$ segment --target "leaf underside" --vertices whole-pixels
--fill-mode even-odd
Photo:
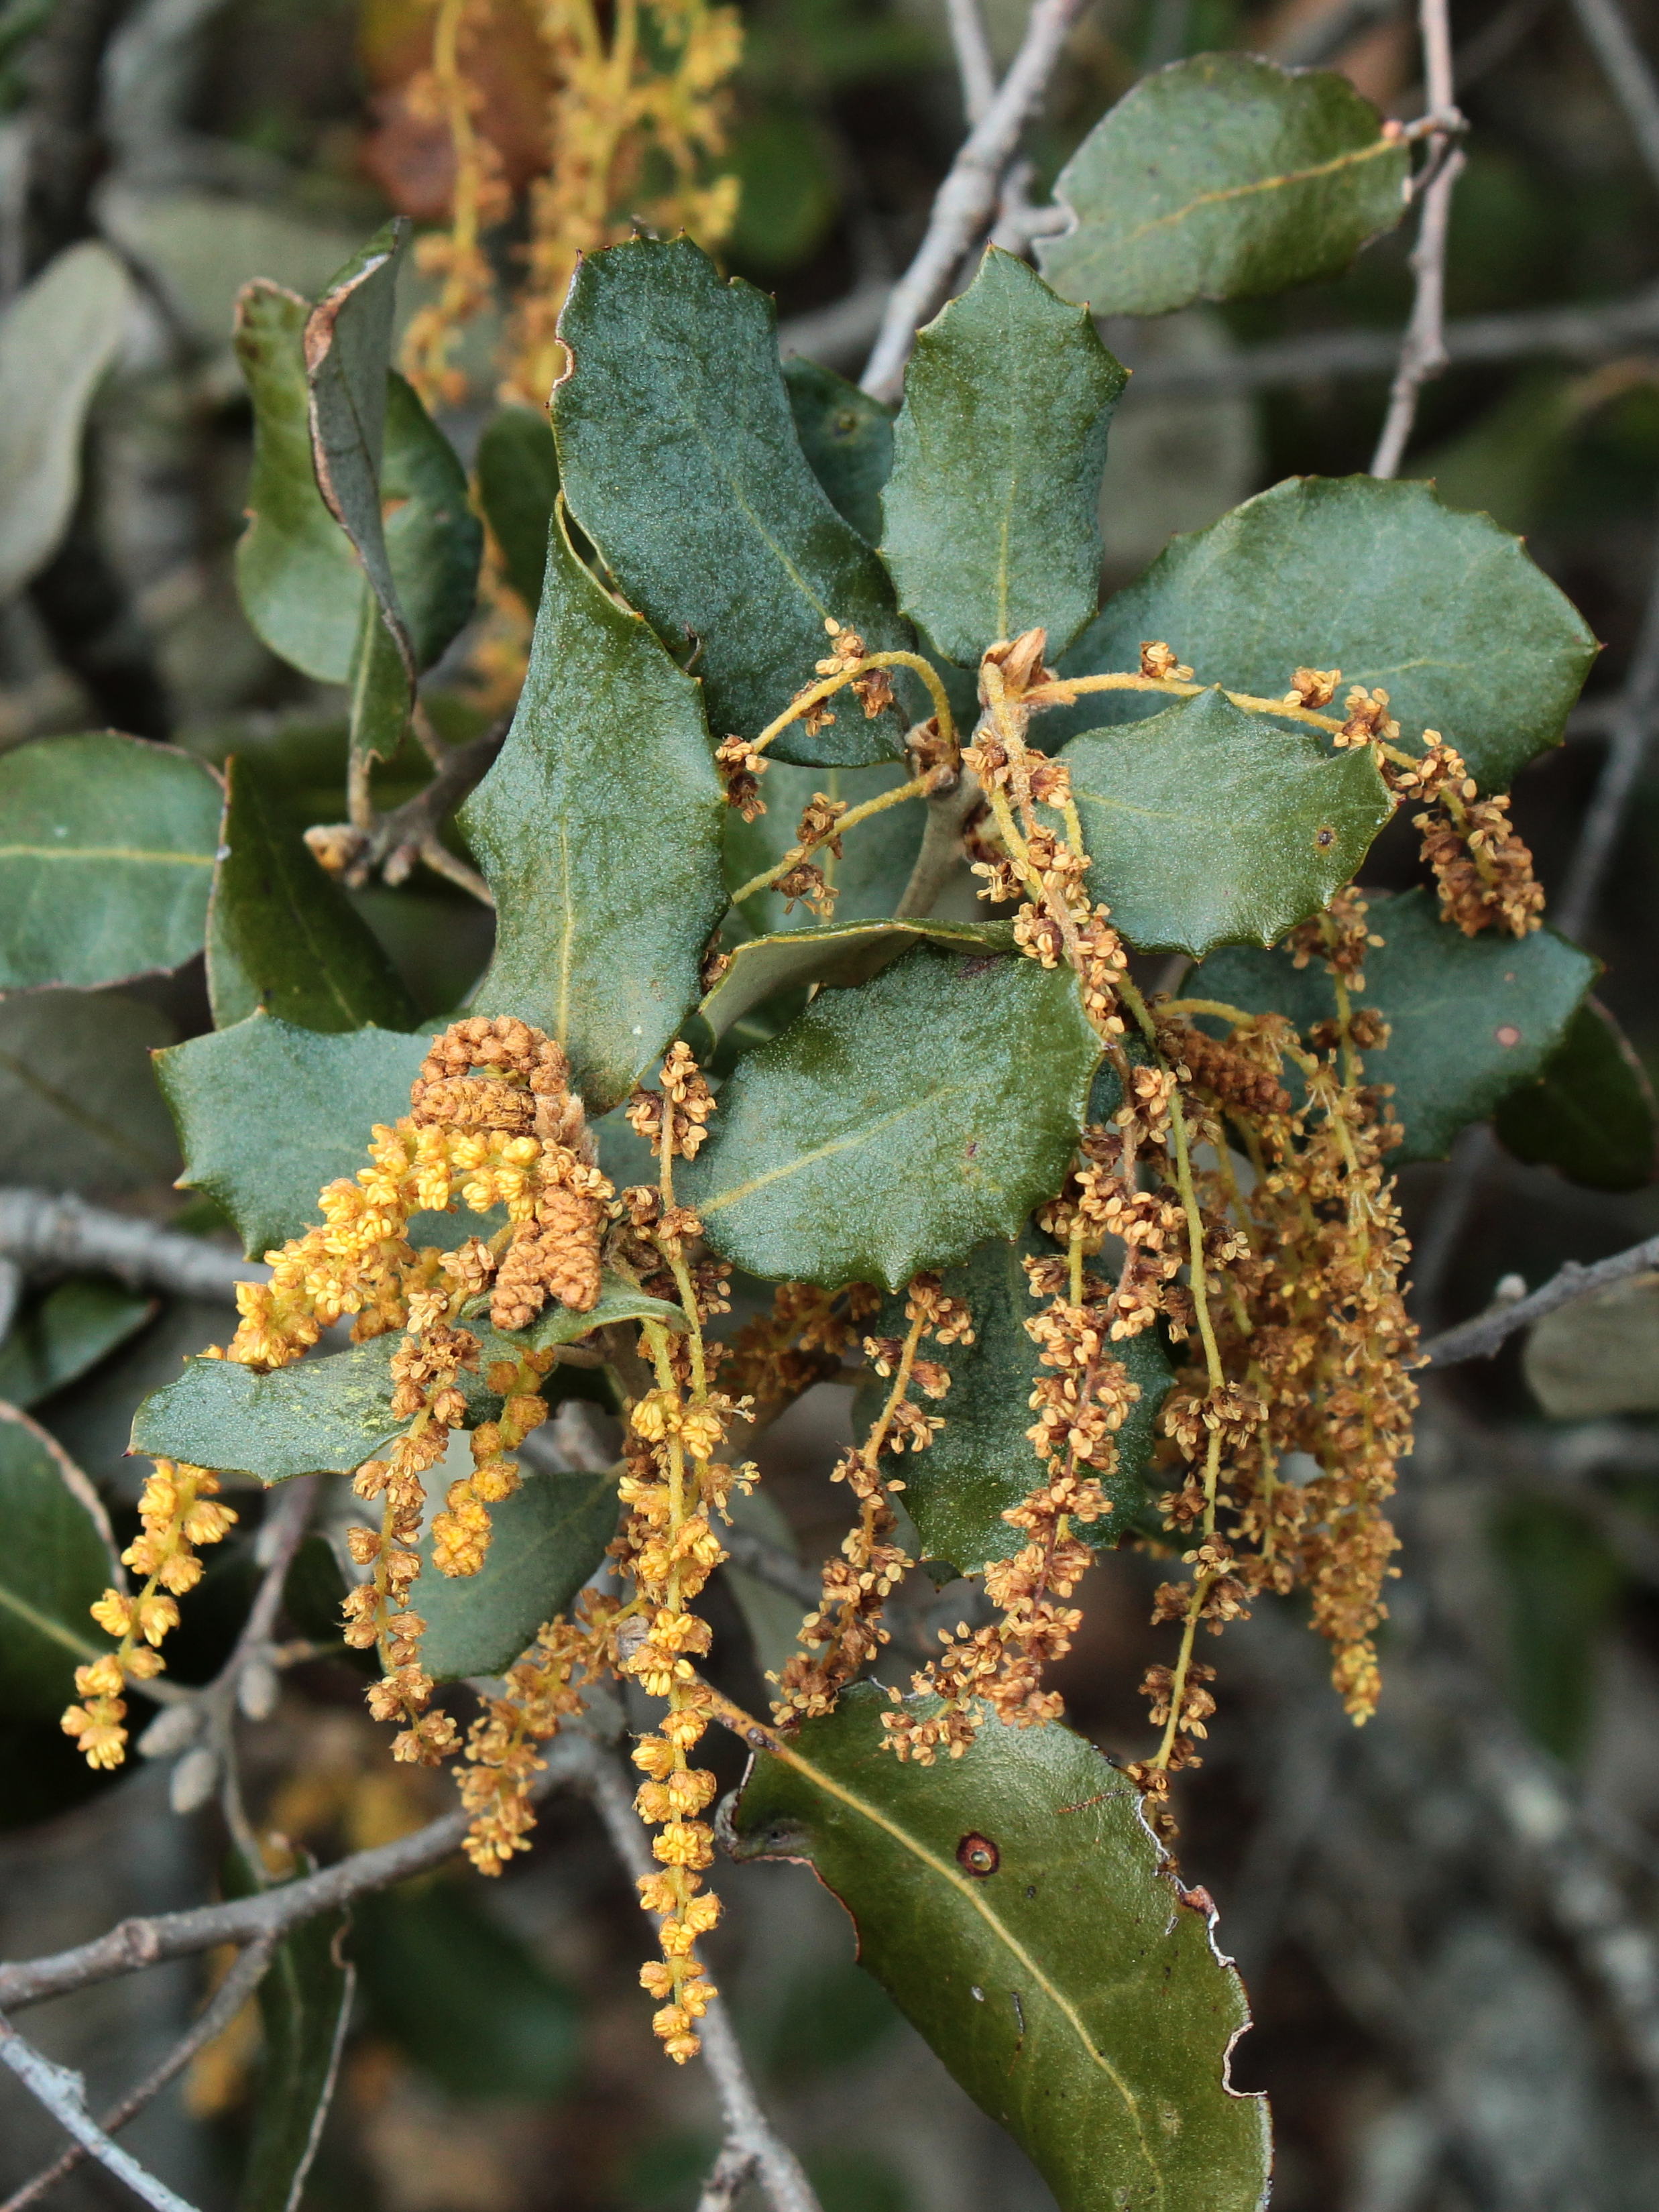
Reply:
[[[1607,1009],[1592,997],[1582,1005],[1534,1082],[1518,1086],[1501,1101],[1493,1117],[1494,1130],[1510,1154],[1527,1164],[1553,1165],[1570,1181],[1595,1190],[1627,1191],[1643,1188],[1654,1179],[1659,1130],[1653,1094],[1641,1061]]]

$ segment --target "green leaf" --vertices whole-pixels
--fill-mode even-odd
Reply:
[[[1028,1433],[1033,1417],[1028,1401],[1041,1369],[1037,1348],[1023,1324],[1042,1309],[1030,1296],[1021,1259],[1054,1253],[1053,1243],[1028,1228],[1018,1241],[989,1241],[943,1276],[945,1291],[968,1304],[975,1341],[929,1349],[928,1355],[951,1373],[951,1389],[937,1407],[945,1425],[922,1454],[883,1455],[884,1472],[903,1483],[902,1498],[928,1560],[947,1562],[960,1573],[975,1572],[991,1560],[1012,1558],[1026,1539],[1000,1516],[1023,1501],[1043,1478]],[[1115,1507],[1109,1516],[1075,1527],[1084,1540],[1104,1550],[1114,1547],[1148,1503],[1147,1476],[1159,1409],[1174,1373],[1155,1328],[1111,1347],[1142,1394],[1116,1435],[1119,1469],[1102,1484]],[[879,1414],[887,1388],[872,1379],[860,1387],[854,1407],[854,1431],[863,1434]],[[894,1299],[870,1326],[874,1334],[903,1333],[900,1302]]]
[[[572,1992],[547,1972],[525,1945],[487,1912],[474,1885],[442,1881],[409,1884],[356,1902],[353,1947],[374,2026],[455,2098],[546,2103],[564,2094],[573,2085],[580,2051],[580,2011]]]
[[[436,662],[473,614],[483,541],[483,526],[471,510],[466,473],[448,440],[434,423],[413,387],[395,370],[387,374],[384,452],[380,473],[381,504],[390,510],[384,525],[389,566],[418,669],[425,670]]]
[[[1394,807],[1368,747],[1338,752],[1311,731],[1293,731],[1234,706],[1220,690],[1210,690],[1124,729],[1095,731],[1073,739],[1064,750],[1090,859],[1088,890],[1110,906],[1115,924],[1137,951],[1186,951],[1198,958],[1224,943],[1272,944],[1294,924],[1316,915],[1356,872]]]
[[[854,806],[910,780],[908,765],[891,763],[858,771],[792,767],[778,761],[762,780],[766,813],[746,823],[738,810],[729,808],[725,836],[725,874],[728,890],[735,891],[776,865],[796,842],[796,830],[802,811],[817,792]],[[890,914],[902,894],[920,850],[925,823],[925,805],[915,800],[890,807],[859,825],[848,837],[842,858],[833,865],[836,917],[842,921]],[[750,895],[740,909],[744,918],[758,933],[793,932],[814,927],[812,914],[797,901],[790,912],[785,897],[769,888]]]
[[[676,653],[694,650],[713,731],[754,736],[787,706],[825,653],[824,619],[852,626],[874,651],[912,646],[877,557],[836,511],[801,455],[779,365],[773,303],[739,279],[727,283],[691,240],[635,238],[581,260],[560,320],[573,366],[553,393],[553,421],[566,499],[621,590]],[[793,725],[772,747],[776,757],[808,765],[855,766],[896,757],[902,726],[891,713],[868,723],[850,698],[815,738]]]
[[[118,259],[105,246],[87,239],[61,252],[14,299],[0,322],[0,600],[9,600],[52,556],[69,525],[80,480],[82,432],[90,399],[123,344],[134,289]]]
[[[1037,246],[1042,272],[1066,297],[1089,301],[1096,313],[1159,314],[1200,299],[1255,298],[1340,274],[1364,243],[1401,220],[1411,157],[1404,143],[1382,137],[1377,111],[1340,73],[1287,70],[1242,53],[1203,54],[1145,76],[1090,132],[1055,180],[1054,200],[1076,217],[1071,229]]]
[[[254,449],[246,499],[248,523],[234,554],[237,586],[243,610],[257,635],[273,653],[317,682],[343,683],[349,672],[365,586],[350,545],[322,500],[313,468],[302,337],[310,304],[292,292],[262,279],[243,287],[237,301],[234,343],[254,407]]]
[[[394,1331],[335,1353],[311,1357],[266,1374],[224,1358],[189,1358],[179,1378],[143,1398],[133,1416],[131,1452],[252,1476],[270,1484],[311,1472],[351,1473],[404,1432],[410,1416],[393,1417],[389,1362],[404,1339]],[[464,1375],[460,1384],[471,1398],[479,1389],[476,1376]]]
[[[1087,311],[1062,302],[1023,260],[990,246],[970,289],[921,331],[904,378],[904,404],[894,428],[893,471],[882,494],[883,550],[902,608],[951,660],[973,668],[989,645],[1042,625],[1055,655],[1069,646],[1097,611],[1102,548],[1097,511],[1110,415],[1128,375],[1102,343]]]
[[[1645,1273],[1575,1301],[1543,1317],[1529,1332],[1523,1358],[1524,1378],[1545,1413],[1553,1419],[1583,1421],[1620,1414],[1659,1413],[1659,1273]]]
[[[479,441],[476,465],[479,496],[489,525],[501,550],[509,582],[532,615],[538,605],[553,511],[559,488],[557,451],[545,415],[520,406],[503,406],[487,422]]]
[[[0,1405],[0,1513],[7,1534],[0,1551],[0,1704],[9,1720],[55,1720],[74,1696],[74,1668],[110,1648],[87,1610],[119,1576],[107,1521],[90,1483],[46,1431],[10,1405]]]
[[[199,1036],[156,1055],[156,1074],[177,1125],[186,1162],[179,1187],[207,1191],[234,1223],[248,1256],[257,1258],[302,1232],[318,1218],[318,1195],[324,1185],[366,1166],[374,1124],[392,1122],[408,1111],[410,1087],[431,1043],[431,1032],[407,1034],[370,1028],[327,1036],[260,1012],[228,1030]]]
[[[1012,927],[1006,923],[970,924],[921,919],[894,921],[885,919],[804,928],[749,940],[733,948],[728,968],[698,1009],[717,1040],[773,994],[806,984],[843,987],[863,983],[902,954],[927,942],[976,954],[1012,951]]]
[[[800,447],[812,471],[839,514],[872,546],[878,543],[881,533],[880,492],[891,470],[893,453],[893,411],[833,370],[794,356],[784,361],[781,373]]]
[[[614,1473],[526,1473],[519,1491],[490,1509],[494,1535],[480,1571],[468,1577],[446,1577],[433,1569],[431,1534],[423,1535],[419,1546],[423,1568],[415,1603],[428,1625],[422,1644],[422,1665],[438,1680],[501,1675],[522,1655],[543,1624],[566,1609],[602,1561],[620,1513]]]
[[[152,1073],[151,1053],[176,1033],[159,1009],[118,994],[65,991],[0,999],[0,1182],[74,1190],[127,1189],[172,1176],[179,1164],[172,1127]]]
[[[48,1397],[88,1370],[144,1325],[157,1310],[155,1300],[136,1295],[102,1278],[74,1278],[57,1285],[22,1311],[0,1349],[0,1400],[25,1407]]]
[[[179,965],[201,950],[222,800],[219,782],[204,762],[173,748],[108,732],[35,740],[0,757],[0,989],[58,984],[87,988]]]
[[[144,1397],[133,1417],[131,1451],[249,1475],[270,1484],[307,1472],[351,1472],[406,1431],[410,1417],[393,1415],[390,1363],[404,1338],[396,1330],[336,1352],[311,1356],[266,1374],[222,1358],[186,1359],[183,1376]],[[616,1276],[606,1276],[596,1306],[584,1314],[551,1304],[528,1330],[510,1334],[495,1332],[481,1316],[466,1321],[480,1347],[477,1368],[460,1371],[457,1382],[468,1403],[467,1427],[495,1414],[500,1404],[483,1380],[492,1362],[580,1338],[596,1328],[629,1319],[651,1318],[682,1328],[685,1320],[679,1308],[645,1296]]]
[[[961,957],[928,945],[855,988],[823,991],[786,1032],[745,1056],[723,1088],[710,1141],[682,1177],[684,1200],[703,1219],[713,1247],[753,1274],[836,1285],[861,1279],[896,1290],[917,1271],[955,1263],[987,1237],[1015,1234],[1032,1206],[1058,1188],[1074,1147],[1100,1046],[1082,1011],[1070,969],[1045,970],[1024,957]]]
[[[416,1018],[413,1002],[386,952],[343,890],[318,863],[252,763],[233,757],[225,762],[226,798],[207,933],[208,985],[216,1023],[222,1030],[242,1021],[261,1006],[286,1021],[318,1031],[338,1032],[374,1024],[386,1029],[404,1030]]]
[[[1584,1753],[1596,1712],[1600,1648],[1626,1579],[1620,1562],[1585,1516],[1565,1500],[1522,1495],[1504,1499],[1492,1514],[1489,1532],[1505,1603],[1510,1696],[1523,1725],[1553,1757],[1571,1765]]]
[[[1379,1008],[1393,1031],[1386,1048],[1364,1055],[1367,1080],[1393,1085],[1392,1111],[1405,1128],[1404,1144],[1387,1155],[1390,1165],[1445,1158],[1460,1128],[1488,1115],[1510,1091],[1538,1074],[1562,1040],[1597,969],[1593,959],[1547,927],[1519,940],[1492,930],[1472,939],[1438,918],[1436,901],[1427,891],[1419,889],[1398,895],[1368,893],[1370,929],[1385,941],[1366,953],[1364,990],[1353,992],[1355,1003]],[[1335,1012],[1332,981],[1317,961],[1297,971],[1287,953],[1228,950],[1210,957],[1182,988],[1187,995],[1212,998],[1248,1011],[1282,1011],[1303,1030]]]
[[[482,1012],[517,1014],[557,1038],[570,1056],[573,1085],[596,1115],[615,1105],[669,1042],[699,995],[701,954],[726,903],[720,860],[725,806],[695,682],[678,670],[640,618],[617,605],[582,568],[562,526],[553,535],[526,684],[504,750],[461,811],[461,823],[495,896],[499,926],[495,960],[476,997]]]
[[[1626,1192],[1644,1187],[1654,1179],[1658,1135],[1653,1094],[1641,1062],[1611,1014],[1594,997],[1584,1001],[1534,1083],[1519,1086],[1501,1101],[1493,1116],[1494,1130],[1510,1154],[1527,1164],[1553,1165],[1571,1182],[1595,1189]]]
[[[1017,1730],[989,1717],[964,1756],[926,1768],[898,1763],[882,1746],[884,1693],[861,1684],[843,1692],[836,1710],[755,1759],[732,1816],[738,1858],[805,1857],[854,1919],[860,1956],[966,2091],[1023,2146],[1066,2212],[1255,2212],[1266,2201],[1270,2151],[1267,2102],[1229,2089],[1228,2054],[1249,2020],[1242,1984],[1211,1941],[1208,1897],[1183,1890],[1140,1817],[1136,1792],[1091,1745],[1057,1723]],[[993,1869],[979,1876],[966,1863],[968,1846],[989,1844]]]
[[[318,681],[343,684],[349,680],[368,592],[353,548],[322,498],[313,468],[303,343],[309,302],[261,279],[243,288],[238,301],[234,343],[254,407],[254,457],[246,495],[249,524],[235,551],[238,591],[250,624],[271,651]],[[418,666],[431,665],[472,612],[483,532],[468,504],[465,471],[409,385],[392,371],[387,375],[380,484],[380,504],[397,503],[383,533],[389,571]]]
[[[257,1994],[264,2037],[252,2142],[237,2202],[238,2212],[298,2212],[334,2092],[352,2006],[356,1970],[338,1954],[351,1917],[337,1911],[300,1923],[276,1945]]]
[[[1427,484],[1356,478],[1289,478],[1194,534],[1176,538],[1139,580],[1112,599],[1063,662],[1064,675],[1137,669],[1141,640],[1165,641],[1205,683],[1259,696],[1282,696],[1297,666],[1340,667],[1343,684],[1385,688],[1405,737],[1414,743],[1431,726],[1458,750],[1484,790],[1503,790],[1525,761],[1557,742],[1598,647],[1582,618],[1515,539],[1484,516],[1449,511]],[[1156,708],[1146,694],[1085,697],[1039,725],[1046,747],[1091,724],[1137,720]]]

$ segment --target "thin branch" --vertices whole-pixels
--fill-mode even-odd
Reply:
[[[1597,896],[1614,854],[1626,811],[1643,767],[1659,713],[1659,550],[1656,547],[1654,571],[1638,643],[1626,684],[1611,720],[1609,750],[1583,823],[1565,880],[1551,918],[1564,933],[1577,939],[1593,921]]]
[[[89,2154],[157,2212],[195,2212],[195,2209],[113,2142],[94,2122],[86,2106],[84,2081],[81,2075],[51,2061],[22,2038],[3,2018],[0,2018],[0,2057],[36,2098],[85,2148]]]
[[[947,880],[963,860],[962,831],[965,819],[983,794],[971,770],[963,769],[954,787],[927,799],[924,836],[910,877],[895,908],[895,919],[924,918],[930,915]]]
[[[697,2212],[732,2212],[749,2180],[755,2176],[758,2159],[754,2150],[733,2141],[725,2143],[704,2185],[698,2201]]]
[[[1659,88],[1651,69],[1614,0],[1573,0],[1574,10],[1581,27],[1595,52],[1610,90],[1623,109],[1636,139],[1642,160],[1655,184],[1659,185]]]
[[[235,1723],[244,1679],[251,1664],[267,1655],[288,1572],[305,1534],[314,1503],[319,1477],[312,1475],[288,1482],[259,1534],[258,1553],[264,1577],[234,1646],[217,1676],[202,1694],[209,1744],[218,1762],[221,1808],[227,1826],[252,1881],[264,1886],[264,1869],[258,1839],[248,1820],[242,1798],[235,1747]]]
[[[1029,117],[1042,98],[1081,5],[1081,0],[1034,0],[1024,41],[986,114],[969,133],[935,197],[927,234],[909,266],[894,286],[863,380],[863,388],[875,398],[890,401],[899,396],[904,367],[918,326],[932,314],[964,252],[988,229],[996,209],[1000,185]]]
[[[349,888],[360,889],[378,872],[394,887],[404,881],[421,861],[489,907],[494,901],[483,878],[441,842],[441,824],[489,771],[501,750],[510,726],[507,720],[466,744],[445,747],[436,739],[423,713],[417,709],[416,732],[436,769],[431,781],[406,803],[382,815],[374,811],[368,781],[368,763],[362,763],[362,780],[345,824],[319,825],[307,834],[307,842],[321,865],[339,874]]]
[[[93,1270],[111,1274],[134,1289],[154,1289],[215,1303],[233,1303],[238,1283],[265,1281],[270,1270],[198,1238],[161,1228],[151,1222],[90,1206],[74,1195],[14,1188],[0,1189],[0,1254],[28,1270]]]
[[[113,2135],[155,2098],[202,2050],[223,2033],[252,1993],[268,1968],[276,1939],[268,1936],[249,1945],[236,1959],[204,2010],[155,2069],[104,2114],[97,2124],[106,2135]],[[84,2142],[77,2142],[54,2162],[0,2204],[0,2212],[24,2212],[92,2154]]]
[[[970,127],[981,122],[990,109],[997,88],[994,64],[979,0],[945,0],[946,11],[966,118]]]
[[[1443,373],[1449,362],[1443,335],[1444,273],[1452,194],[1464,157],[1444,131],[1431,135],[1419,235],[1410,257],[1416,288],[1387,414],[1370,473],[1388,479],[1396,476],[1414,422],[1422,384]],[[1452,56],[1448,0],[1421,0],[1420,20],[1428,108],[1438,118],[1455,112]]]
[[[1659,1266],[1659,1236],[1588,1267],[1570,1261],[1540,1289],[1517,1300],[1507,1302],[1434,1337],[1422,1347],[1425,1363],[1439,1369],[1492,1354],[1511,1335],[1564,1305]]]
[[[754,2157],[761,2182],[775,2212],[822,2212],[816,2196],[793,2154],[772,2129],[761,2107],[722,1999],[714,1997],[698,2024],[705,2057],[720,2101],[728,2144],[741,2147]],[[634,1810],[627,1784],[615,1759],[592,1747],[584,1780],[619,1858],[635,1881],[659,1871],[650,1852],[647,1831]]]

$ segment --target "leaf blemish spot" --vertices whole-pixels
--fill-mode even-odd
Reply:
[[[979,1879],[988,1878],[1000,1866],[1000,1849],[989,1839],[974,1831],[960,1838],[955,1855],[958,1863],[969,1874]]]
[[[1522,1042],[1522,1032],[1516,1025],[1505,1024],[1498,1026],[1494,1031],[1495,1041],[1504,1048],[1511,1048]]]

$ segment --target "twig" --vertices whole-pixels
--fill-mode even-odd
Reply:
[[[1527,1297],[1494,1308],[1434,1337],[1422,1347],[1425,1364],[1441,1368],[1493,1354],[1510,1336],[1561,1307],[1652,1268],[1659,1268],[1659,1236],[1587,1267],[1571,1261],[1539,1289]]]
[[[106,2135],[113,2135],[148,2104],[205,2047],[226,2029],[258,1985],[268,1967],[276,1939],[266,1936],[250,1945],[237,1957],[206,2008],[155,2068],[104,2114],[97,2124]],[[23,2212],[93,2154],[79,2141],[47,2167],[0,2204],[0,2212]]]
[[[1627,805],[1639,776],[1659,714],[1659,550],[1656,546],[1654,572],[1638,640],[1626,684],[1611,720],[1609,749],[1580,830],[1568,872],[1551,918],[1569,938],[1580,938],[1593,920],[1596,898],[1614,853]]]
[[[994,65],[979,0],[945,0],[946,11],[966,118],[970,127],[981,121],[990,107],[997,88]]]
[[[314,1502],[318,1477],[312,1475],[288,1482],[260,1533],[258,1547],[264,1575],[235,1644],[218,1675],[202,1694],[209,1743],[218,1761],[221,1808],[227,1826],[252,1881],[263,1886],[265,1872],[260,1848],[243,1805],[234,1742],[235,1718],[246,1674],[256,1659],[264,1658],[282,1599],[286,1575],[306,1531]]]
[[[955,787],[927,799],[923,839],[907,884],[895,908],[895,919],[923,918],[930,915],[945,884],[963,858],[961,835],[965,819],[983,794],[971,770],[963,769]]]
[[[1573,0],[1574,13],[1595,55],[1612,93],[1623,109],[1635,137],[1643,161],[1656,185],[1659,185],[1659,85],[1615,0]]]
[[[720,2101],[729,2146],[741,2148],[753,2156],[761,2181],[775,2212],[821,2212],[817,2199],[793,2153],[771,2128],[761,2107],[722,1999],[714,1997],[698,2024],[704,2054]],[[645,1828],[634,1810],[626,1782],[614,1759],[591,1746],[586,1773],[583,1778],[619,1858],[635,1881],[656,1872]]]
[[[195,2212],[195,2209],[109,2139],[87,2111],[83,2077],[47,2059],[0,2017],[0,2057],[36,2098],[85,2148],[88,2154],[118,2178],[157,2212]]]
[[[1444,273],[1452,192],[1464,158],[1444,130],[1431,135],[1419,235],[1410,257],[1416,289],[1383,426],[1370,473],[1389,479],[1397,474],[1415,418],[1421,386],[1443,372],[1449,362],[1443,335]],[[1428,107],[1437,119],[1455,112],[1452,52],[1447,0],[1421,0],[1420,20]]]
[[[732,2141],[724,2144],[700,2194],[696,2212],[731,2212],[749,2180],[753,2177],[758,2162],[754,2150]]]
[[[927,234],[912,263],[893,288],[863,380],[863,389],[883,401],[897,398],[916,328],[933,313],[949,279],[975,237],[987,231],[995,210],[1000,182],[1030,112],[1042,100],[1082,0],[1034,0],[1024,42],[985,115],[969,134],[935,197]]]
[[[416,711],[416,731],[436,769],[430,781],[409,801],[385,814],[375,813],[366,780],[353,805],[353,820],[343,824],[319,825],[307,836],[320,863],[339,872],[348,888],[362,889],[377,872],[393,887],[408,879],[418,860],[490,907],[494,902],[484,879],[443,844],[438,832],[444,820],[489,771],[505,741],[510,724],[506,720],[463,745],[444,746],[436,739],[424,714]]]
[[[0,1189],[0,1253],[26,1269],[89,1269],[111,1274],[133,1288],[155,1289],[215,1303],[233,1303],[237,1283],[265,1281],[270,1271],[264,1266],[245,1261],[231,1251],[137,1218],[93,1206],[73,1195],[15,1188]]]

